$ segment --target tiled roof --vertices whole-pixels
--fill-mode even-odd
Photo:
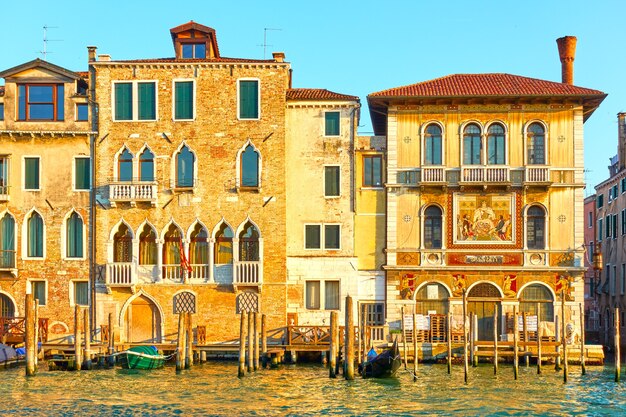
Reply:
[[[601,91],[555,82],[502,73],[491,73],[489,74],[455,74],[415,84],[394,88],[372,93],[367,97],[440,97],[501,96],[561,96],[604,95]]]
[[[76,73],[81,77],[85,79],[89,78],[89,72],[87,71],[77,71]]]
[[[328,101],[338,100],[359,101],[359,97],[355,96],[342,94],[330,91],[326,89],[317,89],[299,88],[287,90],[287,100],[330,100]]]
[[[123,60],[101,61],[96,61],[99,62],[126,63],[276,63],[275,59],[267,59],[263,60],[257,59],[233,58],[222,57],[218,58],[210,58],[204,59],[198,58],[182,59],[178,59],[174,57],[168,58],[155,58],[145,59]]]

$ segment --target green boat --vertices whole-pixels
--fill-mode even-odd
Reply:
[[[157,347],[152,346],[134,346],[119,354],[119,362],[123,368],[130,369],[155,369],[163,367],[166,359],[164,355],[158,353]]]

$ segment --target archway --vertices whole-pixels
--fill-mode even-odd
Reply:
[[[8,296],[4,294],[0,293],[0,317],[14,317],[15,313],[15,306],[13,300]]]
[[[159,310],[154,302],[144,295],[141,295],[133,299],[126,309],[124,320],[126,325],[127,335],[127,340],[132,343],[157,342],[161,342],[161,318]]]
[[[477,338],[481,341],[494,341],[494,314],[497,308],[497,315],[499,319],[502,314],[501,301],[502,295],[499,289],[491,283],[484,282],[478,284],[471,288],[468,294],[468,313],[474,313],[477,317]]]

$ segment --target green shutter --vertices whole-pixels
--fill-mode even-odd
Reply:
[[[193,119],[193,82],[189,81],[183,82],[175,82],[175,119]]]
[[[33,298],[39,301],[38,305],[46,305],[46,300],[45,281],[31,281]]]
[[[328,167],[325,167],[325,197],[335,197],[340,195],[339,188],[340,188],[339,179],[340,175],[338,166],[332,166]]]
[[[80,305],[88,305],[88,299],[89,301],[88,292],[88,282],[84,281],[77,282],[77,280],[74,284],[74,298],[75,304]]]
[[[67,249],[66,253],[69,258],[83,258],[83,225],[82,220],[78,214],[74,212],[67,221],[67,237],[66,239]]]
[[[90,186],[90,173],[89,164],[90,160],[87,158],[75,158],[75,190],[89,190]]]
[[[138,83],[138,98],[139,120],[156,120],[156,106],[155,83],[151,82],[146,83]]]
[[[258,81],[253,80],[239,81],[239,99],[240,113],[239,117],[242,119],[257,119],[259,115],[258,112],[259,99],[258,95]]]
[[[25,164],[25,183],[24,187],[28,190],[39,190],[39,158],[25,158],[24,162]]]
[[[339,126],[340,116],[340,112],[325,112],[325,136],[339,136],[340,132]]]
[[[132,83],[116,83],[114,88],[115,92],[115,120],[132,120],[132,115],[133,111],[132,106]]]
[[[33,213],[28,222],[28,257],[43,257],[43,222],[41,218],[37,213]]]

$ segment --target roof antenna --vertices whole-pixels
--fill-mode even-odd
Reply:
[[[42,54],[43,60],[46,61],[47,55],[48,54],[53,52],[47,52],[47,43],[49,42],[60,41],[62,40],[56,39],[48,39],[47,34],[47,30],[50,29],[55,29],[59,27],[53,26],[44,25],[43,28],[43,50],[39,52]]]
[[[264,40],[262,45],[256,45],[259,46],[263,46],[264,51],[263,58],[264,59],[266,59],[266,52],[267,46],[274,46],[270,44],[267,44],[267,31],[282,31],[282,29],[274,28],[264,28]]]

